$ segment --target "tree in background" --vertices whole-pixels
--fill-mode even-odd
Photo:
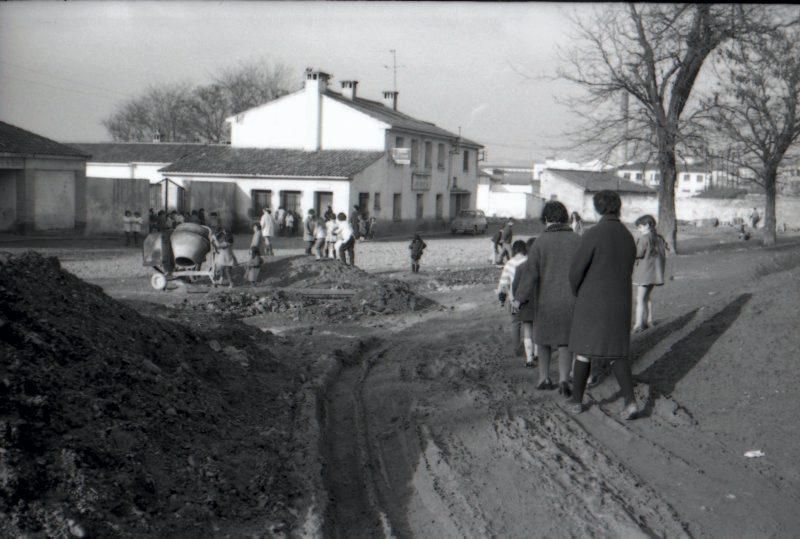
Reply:
[[[713,99],[707,100],[705,104],[709,113],[708,124],[723,142],[730,144],[738,158],[737,167],[750,171],[749,179],[762,187],[766,196],[763,242],[766,246],[776,242],[776,200],[778,169],[787,152],[800,137],[800,30],[796,27],[789,27],[754,36],[746,42],[736,42],[726,46],[720,64],[720,79]]]
[[[265,61],[255,61],[224,69],[214,76],[211,83],[192,87],[188,84],[166,84],[149,87],[141,96],[120,105],[103,123],[115,141],[151,141],[157,137],[164,142],[197,142],[220,143],[229,139],[229,127],[224,120],[231,115],[272,100],[296,89],[297,85],[293,84],[290,70],[282,64],[272,65]]]
[[[576,45],[566,53],[567,68],[560,71],[561,77],[577,84],[583,90],[582,97],[568,100],[573,109],[583,113],[585,123],[573,139],[587,151],[604,151],[607,156],[621,148],[630,148],[625,157],[654,157],[660,171],[660,182],[658,186],[659,230],[676,252],[677,226],[675,209],[676,157],[682,150],[691,155],[703,147],[702,134],[696,114],[702,107],[687,108],[695,83],[706,60],[726,40],[760,32],[764,28],[765,10],[758,6],[693,4],[627,4],[600,6],[591,18],[575,19]]]

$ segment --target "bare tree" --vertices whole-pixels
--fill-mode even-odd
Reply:
[[[126,102],[108,118],[102,122],[115,141],[151,141],[157,136],[163,141],[182,142],[194,140],[190,121],[190,107],[191,89],[187,83],[149,87],[142,96]]]
[[[271,64],[265,60],[241,63],[234,68],[225,69],[214,78],[214,83],[224,89],[227,97],[230,113],[235,114],[277,98],[299,88],[298,84],[293,83],[292,71],[283,64]]]
[[[162,141],[183,142],[200,141],[214,143],[224,142],[229,139],[229,127],[225,121],[226,117],[283,96],[299,86],[292,84],[289,69],[281,63],[273,65],[266,61],[260,60],[225,69],[214,76],[212,83],[193,87],[188,84],[162,85],[149,87],[143,95],[123,104],[102,123],[115,141],[150,141],[158,133]]]
[[[738,5],[678,4],[602,5],[592,18],[575,19],[576,44],[566,55],[567,67],[559,72],[562,77],[577,84],[583,91],[583,95],[568,102],[574,109],[582,112],[586,121],[573,140],[587,149],[603,149],[606,156],[621,148],[630,147],[628,154],[655,158],[660,171],[660,182],[658,186],[659,230],[672,247],[676,247],[677,226],[675,208],[676,162],[682,151],[692,154],[702,150],[703,138],[694,114],[701,108],[686,110],[691,94],[705,61],[714,50],[729,39],[760,30],[764,8]],[[627,108],[619,105],[628,101]]]
[[[709,99],[705,104],[710,113],[710,125],[723,140],[729,143],[737,157],[737,166],[749,171],[750,179],[764,189],[766,200],[763,245],[773,245],[776,240],[776,200],[778,168],[790,147],[800,138],[800,30],[796,27],[778,29],[752,38],[749,43],[737,42],[725,47],[721,63],[721,76],[713,99]]]

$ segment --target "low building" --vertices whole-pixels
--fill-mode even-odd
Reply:
[[[693,163],[679,164],[677,168],[676,187],[675,193],[677,198],[694,196],[711,188],[716,185],[721,185],[725,184],[724,172],[708,163]],[[656,187],[661,183],[661,176],[659,168],[655,163],[635,162],[621,166],[616,169],[616,174],[624,179],[643,186]]]
[[[85,169],[87,156],[77,149],[0,121],[0,230],[25,233],[35,231],[69,231],[82,230],[86,223],[85,191],[86,187]]]
[[[477,192],[476,208],[482,210],[487,217],[511,217],[519,219],[529,219],[539,217],[544,200],[539,195],[539,181],[533,179],[533,168],[491,166],[483,169],[479,177]]]
[[[150,190],[148,208],[174,210],[182,212],[189,208],[187,194],[183,185],[165,178],[160,169],[192,153],[208,147],[204,144],[153,142],[155,143],[114,143],[73,143],[69,144],[89,156],[86,167],[86,176],[90,178],[145,179],[150,183]]]
[[[611,172],[597,171],[547,169],[543,171],[540,192],[544,200],[557,200],[563,203],[570,213],[576,211],[587,221],[595,221],[598,217],[594,211],[593,197],[596,192],[603,190],[611,190],[617,192],[622,200],[622,210],[621,219],[626,222],[632,222],[643,214],[658,215],[658,201],[655,191],[651,188],[625,179]]]

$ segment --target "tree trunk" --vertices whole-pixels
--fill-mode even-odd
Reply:
[[[766,171],[765,184],[765,193],[766,197],[763,233],[763,245],[768,246],[776,244],[776,182],[777,172],[776,168],[771,168]]]
[[[658,214],[658,231],[665,239],[674,254],[678,252],[677,239],[677,223],[675,207],[675,198],[676,166],[674,149],[659,148],[661,154],[659,157],[660,164],[661,182],[658,189],[658,201],[659,205]]]

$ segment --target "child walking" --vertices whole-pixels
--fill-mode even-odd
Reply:
[[[666,253],[668,247],[663,237],[656,233],[656,221],[652,215],[643,215],[634,222],[640,234],[636,240],[636,259],[632,278],[633,284],[637,286],[636,315],[636,321],[633,331],[638,333],[653,326],[652,297],[653,287],[664,285],[664,277]]]
[[[260,254],[262,252],[267,253],[267,249],[265,245],[265,241],[263,235],[263,229],[261,223],[253,223],[252,227],[253,233],[251,240],[250,247],[251,249],[255,248],[259,250]]]
[[[227,279],[229,288],[233,287],[231,268],[238,264],[233,249],[233,235],[220,228],[217,234],[217,246],[219,253],[217,261],[217,266],[221,267],[221,276],[219,284],[222,284]]]
[[[522,323],[519,318],[518,313],[512,307],[514,296],[514,290],[513,286],[517,269],[525,263],[527,258],[527,246],[523,240],[516,240],[512,245],[512,257],[504,266],[496,290],[501,307],[508,305],[508,309],[511,319],[512,347],[514,355],[520,355],[522,343]],[[534,360],[532,356],[530,362],[533,365]]]
[[[426,243],[422,240],[419,234],[416,234],[409,245],[411,260],[411,271],[418,274],[420,265],[419,262],[423,254],[424,249],[427,247]]]
[[[322,218],[317,218],[314,234],[315,242],[314,244],[315,256],[318,261],[323,259],[323,252],[325,248],[327,236],[327,227]]]
[[[250,252],[250,258],[247,264],[247,279],[251,286],[255,286],[257,282],[258,277],[263,260],[261,256],[259,247],[251,247]]]

